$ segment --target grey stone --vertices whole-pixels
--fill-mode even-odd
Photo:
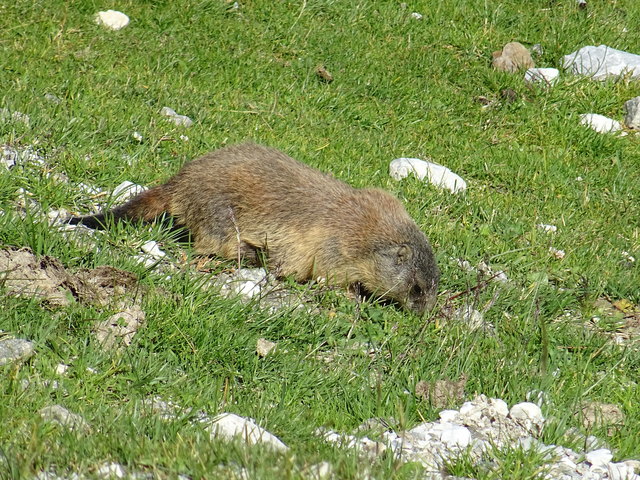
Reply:
[[[624,107],[625,114],[624,123],[627,128],[640,130],[640,95],[625,102]]]
[[[25,361],[33,355],[34,351],[34,344],[28,340],[11,338],[0,340],[0,366],[12,363]]]
[[[86,432],[90,430],[90,428],[86,421],[79,415],[71,412],[60,405],[54,405],[52,406],[44,407],[39,412],[41,417],[48,422],[57,424],[72,430],[77,430]]]
[[[573,74],[589,76],[593,79],[599,80],[603,80],[611,76],[616,77],[630,73],[633,78],[640,78],[640,55],[630,53],[612,48],[605,45],[598,46],[585,46],[576,51],[564,56],[562,60],[563,67]]]

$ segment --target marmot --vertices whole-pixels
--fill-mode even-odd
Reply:
[[[175,218],[175,224],[186,227],[193,236],[195,250],[201,254],[212,254],[228,259],[242,258],[257,263],[262,259],[278,277],[292,276],[299,282],[323,277],[331,284],[360,285],[370,294],[398,302],[409,310],[420,314],[435,304],[440,273],[428,240],[395,197],[379,189],[358,189],[291,158],[278,150],[250,143],[222,148],[188,163],[165,184],[150,189],[108,212],[93,216],[73,217],[68,222],[103,229],[108,219],[151,221],[165,212]]]

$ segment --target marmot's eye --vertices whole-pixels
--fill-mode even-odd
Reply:
[[[418,285],[414,285],[411,289],[410,294],[413,296],[421,296],[423,292],[422,288]]]

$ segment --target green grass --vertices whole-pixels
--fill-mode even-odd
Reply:
[[[229,478],[228,468],[246,468],[254,478],[301,478],[309,465],[328,459],[338,478],[362,478],[362,462],[354,453],[320,443],[312,432],[321,425],[347,433],[370,417],[395,417],[403,429],[436,417],[438,410],[412,394],[417,382],[468,376],[467,396],[482,393],[516,404],[535,388],[547,392],[552,403],[544,410],[556,423],[544,434],[546,443],[560,443],[565,428],[582,426],[575,407],[584,400],[618,404],[627,417],[623,428],[590,430],[616,449],[616,459],[640,458],[640,356],[635,345],[615,346],[609,334],[618,324],[603,319],[603,332],[588,326],[598,297],[640,304],[640,262],[625,264],[621,251],[640,258],[640,136],[602,136],[578,125],[578,114],[595,111],[621,120],[623,102],[640,94],[640,83],[622,80],[597,83],[565,76],[551,91],[525,86],[521,76],[492,71],[490,53],[511,40],[544,46],[538,66],[557,66],[560,57],[588,44],[603,44],[640,54],[640,4],[632,0],[590,2],[586,12],[571,2],[414,2],[402,10],[399,2],[247,1],[236,11],[223,1],[123,2],[111,7],[95,2],[19,1],[0,6],[0,106],[30,115],[30,123],[0,122],[0,143],[16,147],[32,145],[46,158],[46,167],[31,165],[0,172],[0,245],[32,248],[37,253],[57,257],[70,269],[108,264],[135,272],[151,293],[142,299],[148,322],[122,355],[105,352],[92,340],[91,325],[117,311],[77,305],[57,311],[30,299],[1,297],[0,329],[36,342],[38,352],[26,365],[5,367],[0,387],[0,454],[0,478],[28,478],[47,468],[93,475],[100,464],[112,461],[168,479],[182,473],[194,478]],[[95,237],[95,248],[70,243],[31,211],[23,223],[14,211],[20,187],[44,208],[86,213],[94,201],[77,186],[80,181],[109,191],[125,179],[150,186],[164,181],[185,162],[209,150],[248,139],[273,146],[356,186],[377,186],[396,194],[432,242],[442,271],[441,306],[451,296],[476,285],[479,276],[459,268],[457,258],[506,270],[510,284],[494,283],[452,301],[455,308],[471,302],[496,329],[480,335],[436,313],[429,323],[388,306],[367,304],[360,310],[340,293],[318,292],[319,311],[267,313],[200,289],[193,269],[166,278],[131,259],[146,239],[159,240],[173,256],[192,252],[159,226],[140,228],[125,226]],[[291,447],[293,454],[284,456],[212,440],[189,417],[166,423],[141,412],[141,401],[155,394],[197,411],[230,411],[252,417]],[[454,196],[410,178],[398,184],[388,176],[388,162],[400,156],[430,158],[451,168],[470,183],[466,193]],[[83,416],[93,429],[88,435],[46,425],[36,412],[56,402]],[[367,463],[374,478],[420,478],[420,468],[385,457]],[[128,13],[132,24],[117,33],[95,26],[92,15],[110,7]],[[523,465],[522,478],[534,478],[537,467],[515,450],[498,459],[507,471]],[[158,113],[166,105],[196,122],[188,129],[177,127]],[[254,354],[257,339],[262,337],[278,343],[277,352],[261,360]],[[323,63],[336,79],[330,85],[318,81],[313,70]],[[461,460],[451,471],[470,476],[483,474]],[[508,87],[518,94],[514,103],[501,102],[500,92]],[[548,235],[535,227],[541,223],[558,225],[558,232]],[[54,375],[57,363],[72,365],[67,376]],[[561,261],[549,254],[550,245],[567,253]],[[424,14],[422,21],[409,18],[412,10]],[[478,95],[495,102],[483,109]],[[45,99],[45,93],[58,96],[60,104]],[[48,175],[65,173],[69,183]]]

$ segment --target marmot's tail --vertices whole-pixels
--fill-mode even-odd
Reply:
[[[171,213],[169,208],[170,202],[170,196],[165,185],[160,185],[144,192],[131,199],[130,201],[109,211],[95,215],[72,217],[68,219],[68,223],[74,225],[81,224],[93,229],[106,229],[109,222],[116,222],[124,220],[150,222],[163,213]]]

